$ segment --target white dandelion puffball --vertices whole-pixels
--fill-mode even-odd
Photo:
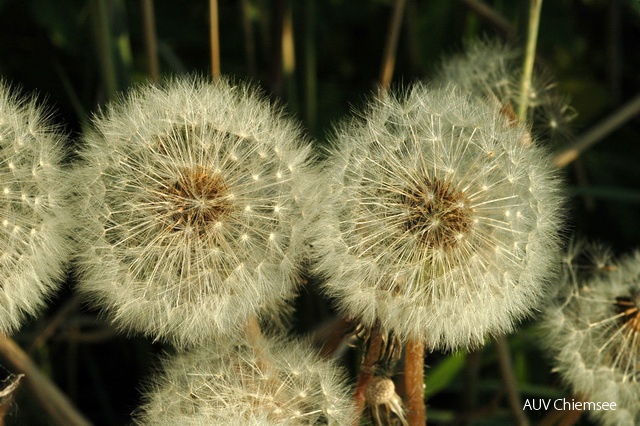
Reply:
[[[556,302],[547,308],[542,324],[543,342],[553,356],[555,369],[572,389],[573,393],[596,406],[586,410],[589,416],[604,425],[640,425],[640,323],[640,250],[618,261],[610,264],[588,277],[581,277],[578,270],[580,266],[572,263],[564,275],[565,292],[560,294]],[[604,410],[597,407],[605,403],[616,403],[615,409]]]
[[[344,372],[332,362],[321,359],[305,342],[277,340],[263,340],[257,347],[245,344],[213,348],[202,347],[179,355],[166,361],[164,371],[153,379],[153,383],[145,397],[146,401],[136,415],[135,420],[138,425],[236,425],[240,426],[279,425],[287,426],[302,425],[330,425],[341,426],[353,424],[355,416],[355,410]]]
[[[244,325],[248,317],[276,314],[283,304],[294,296],[298,280],[298,263],[302,252],[304,219],[298,202],[306,184],[311,152],[297,126],[248,87],[227,82],[210,83],[195,77],[170,80],[162,87],[145,86],[131,92],[126,98],[112,105],[95,120],[95,130],[84,138],[87,146],[83,154],[87,167],[76,176],[89,184],[89,197],[86,204],[85,247],[79,258],[80,279],[79,290],[104,311],[122,328],[181,345],[197,344],[218,335],[231,335]]]
[[[444,59],[435,78],[438,85],[452,84],[467,92],[471,92],[483,98],[489,103],[501,108],[504,114],[513,120],[517,120],[516,116],[521,100],[522,86],[521,88],[523,53],[520,49],[497,40],[483,39],[470,42],[463,52]],[[544,139],[563,140],[571,136],[571,122],[575,117],[575,111],[571,108],[567,99],[558,92],[556,83],[546,72],[538,67],[534,71],[529,91],[526,96],[528,108],[527,121],[531,127],[531,131],[536,137]]]
[[[370,327],[379,322],[382,328],[401,337],[422,340],[428,347],[450,350],[481,345],[487,334],[505,333],[513,329],[514,322],[532,311],[544,295],[545,282],[553,272],[554,259],[557,254],[561,204],[560,183],[544,150],[523,141],[527,134],[525,127],[512,122],[497,109],[451,88],[432,89],[417,83],[406,95],[388,94],[371,104],[361,120],[348,123],[337,129],[327,179],[337,199],[335,216],[325,216],[324,231],[317,231],[314,243],[317,259],[317,271],[325,276],[324,291],[336,301],[343,314]]]
[[[52,125],[48,123],[47,113],[40,108],[36,100],[19,99],[4,81],[0,81],[0,198],[0,283],[0,333],[11,333],[19,327],[26,316],[35,314],[58,287],[64,272],[64,265],[70,253],[70,243],[67,234],[71,220],[67,208],[70,198],[70,192],[61,165],[64,155],[64,136]]]

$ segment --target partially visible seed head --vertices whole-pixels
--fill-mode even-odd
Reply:
[[[202,347],[167,360],[162,375],[155,377],[136,418],[136,423],[143,425],[296,425],[350,425],[354,418],[355,411],[349,390],[345,384],[343,373],[334,363],[322,359],[304,342],[273,340],[261,341],[256,347],[242,343],[223,347]]]
[[[68,233],[73,220],[70,206],[73,190],[62,167],[65,138],[48,120],[48,114],[35,99],[20,99],[5,82],[0,81],[0,334],[13,333],[22,323],[25,317],[37,313],[58,287],[64,271],[63,267],[69,257],[71,249]]]
[[[515,47],[496,40],[475,40],[466,46],[463,52],[445,59],[435,79],[437,85],[454,85],[466,92],[470,92],[496,106],[514,123],[518,121],[516,113],[521,97],[522,52]],[[558,92],[556,83],[542,70],[538,68],[534,73],[527,100],[530,111],[525,121],[531,126],[533,133],[538,139],[566,140],[571,134],[571,122],[575,117],[575,111],[570,107],[568,101]]]
[[[547,308],[543,322],[543,342],[554,357],[555,369],[574,392],[593,402],[613,402],[617,404],[616,410],[590,410],[589,415],[606,425],[635,424],[640,423],[640,409],[637,402],[640,397],[640,251],[611,264],[609,268],[600,268],[593,264],[591,274],[587,275],[580,272],[585,266],[576,262],[568,263],[563,279],[563,290],[558,295],[555,302]]]

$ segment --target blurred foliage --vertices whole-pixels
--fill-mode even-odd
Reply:
[[[334,123],[358,108],[375,91],[392,4],[392,0],[238,0],[219,2],[222,72],[237,79],[251,79],[303,121],[321,144]],[[0,0],[0,76],[28,92],[36,92],[49,104],[55,118],[75,140],[96,110],[110,98],[100,51],[99,6],[103,6],[109,23],[107,44],[113,64],[118,91],[148,79],[148,59],[146,55],[141,1],[107,0]],[[560,91],[568,95],[577,114],[573,130],[579,136],[640,92],[640,56],[635,53],[640,34],[640,5],[637,0],[547,0],[543,5],[538,47],[539,62],[555,77]],[[96,425],[126,424],[140,400],[139,390],[155,365],[156,355],[169,349],[142,339],[118,336],[92,312],[80,307],[64,318],[56,333],[44,344],[32,348],[30,354]],[[640,246],[640,119],[636,117],[585,152],[565,170],[570,198],[567,233],[603,241],[619,254]],[[460,50],[465,40],[483,36],[505,38],[505,34],[467,6],[472,2],[445,0],[409,1],[398,48],[394,84],[398,86],[431,76],[443,57]],[[475,359],[478,375],[476,408],[473,424],[511,424],[495,355],[490,344],[473,357],[462,354],[430,354],[427,359],[426,379],[430,424],[453,421],[461,408],[471,358]],[[207,74],[210,68],[208,2],[156,0],[154,4],[161,73],[167,75],[184,72]],[[529,323],[510,340],[514,367],[524,398],[553,398],[567,396],[537,345]],[[44,315],[34,321],[15,338],[27,349],[66,305],[72,302],[72,278]],[[279,31],[285,9],[292,7],[297,66],[292,76],[284,76],[280,64]],[[7,418],[7,424],[48,424],[45,414],[23,386]],[[495,0],[486,2],[512,26],[516,43],[523,41],[527,1]],[[328,308],[304,309],[327,316]],[[539,420],[545,413],[530,412],[532,420]],[[253,46],[254,57],[247,57],[247,47]],[[247,21],[243,27],[243,8],[245,4]],[[246,27],[251,29],[252,38],[247,39]]]

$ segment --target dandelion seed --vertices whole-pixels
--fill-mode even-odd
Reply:
[[[328,277],[322,289],[334,298],[345,316],[370,327],[379,321],[383,329],[402,337],[423,341],[431,348],[454,349],[481,345],[487,334],[509,332],[516,321],[535,309],[545,291],[546,280],[553,274],[560,222],[560,183],[545,152],[536,146],[516,143],[526,132],[525,126],[513,125],[500,111],[450,88],[433,90],[417,83],[406,96],[387,95],[372,105],[361,122],[354,121],[337,129],[327,179],[337,201],[335,216],[325,215],[326,222],[315,237],[317,271]]]
[[[351,425],[355,417],[355,411],[343,372],[333,363],[322,359],[303,342],[265,339],[258,347],[241,344],[212,348],[202,347],[167,360],[162,375],[154,379],[146,396],[146,402],[140,409],[135,420],[141,425],[321,425]]]
[[[588,410],[589,415],[605,425],[634,425],[640,423],[640,409],[637,404],[640,397],[640,251],[615,262],[607,261],[608,267],[603,268],[601,262],[594,263],[590,275],[583,272],[584,266],[574,260],[583,256],[571,255],[572,261],[567,263],[563,277],[563,290],[556,296],[556,302],[547,309],[542,325],[544,343],[554,357],[555,368],[574,392],[593,402],[616,402],[616,410]],[[610,259],[610,255],[607,251],[590,246],[591,253],[585,252],[585,258]],[[593,256],[595,251],[602,254]]]
[[[302,253],[303,215],[296,198],[301,198],[310,163],[310,149],[296,126],[247,87],[232,85],[225,81],[213,84],[195,79],[175,79],[160,87],[146,86],[134,91],[125,99],[111,106],[95,120],[95,131],[85,137],[87,147],[83,155],[88,166],[78,173],[78,178],[89,184],[84,234],[85,248],[79,259],[81,274],[80,291],[101,308],[121,327],[180,345],[196,344],[218,335],[232,335],[253,315],[275,315],[295,293],[298,280],[297,264]],[[283,171],[276,180],[276,170]]]
[[[47,114],[37,104],[36,100],[22,100],[13,94],[6,83],[0,81],[0,184],[2,188],[0,207],[0,297],[0,333],[11,333],[19,327],[26,316],[35,314],[58,287],[64,272],[63,267],[71,250],[68,232],[71,219],[68,207],[71,196],[70,186],[66,182],[66,173],[60,168],[64,153],[64,136],[52,125],[47,122]]]

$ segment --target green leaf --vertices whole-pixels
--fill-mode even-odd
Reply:
[[[466,357],[466,352],[458,352],[449,356],[443,360],[425,374],[425,382],[426,386],[425,393],[425,397],[428,397],[437,393],[449,385],[458,374],[464,366]]]

